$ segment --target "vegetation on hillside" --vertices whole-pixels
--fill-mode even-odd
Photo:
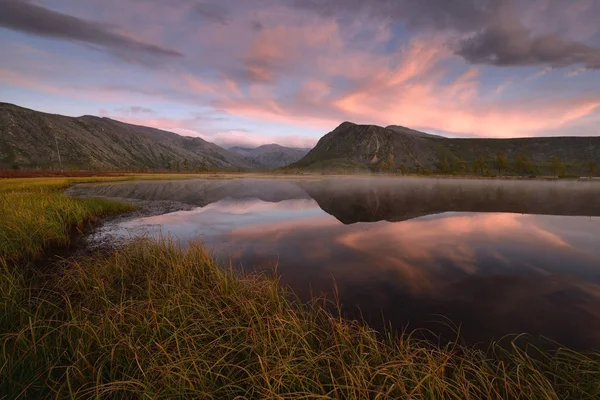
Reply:
[[[197,242],[184,250],[167,241],[138,240],[112,253],[68,260],[49,273],[28,263],[41,255],[27,242],[0,242],[0,371],[0,392],[10,398],[126,398],[290,398],[375,399],[394,398],[427,399],[597,399],[600,395],[600,354],[558,349],[547,352],[515,342],[481,348],[467,347],[456,342],[435,344],[410,335],[377,333],[360,321],[351,321],[325,310],[323,299],[302,304],[272,277],[235,272],[218,265]],[[61,194],[60,189],[71,183],[66,178],[0,180],[0,199],[16,196],[50,220],[66,229],[77,218],[65,218],[47,198]],[[97,216],[122,206],[58,197],[68,214],[77,216],[81,206],[86,216]],[[3,206],[0,232],[10,232],[19,226],[21,209]],[[41,244],[51,239],[54,229],[40,230]],[[27,215],[22,223],[33,230],[34,221]],[[10,256],[20,251],[18,260]]]

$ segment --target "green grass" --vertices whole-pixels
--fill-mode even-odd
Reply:
[[[12,179],[0,180],[0,213],[2,220],[0,227],[0,260],[30,259],[39,256],[46,249],[53,246],[65,246],[69,244],[72,232],[76,230],[82,230],[87,224],[91,223],[104,216],[134,209],[131,205],[99,199],[78,199],[67,196],[63,193],[63,189],[72,183],[64,178],[41,179]]]
[[[198,243],[183,251],[168,240],[155,241],[139,240],[111,253],[65,261],[58,271],[43,273],[27,263],[39,255],[38,248],[52,242],[55,233],[68,232],[68,226],[109,211],[117,211],[117,206],[64,198],[60,190],[73,182],[43,180],[36,182],[0,182],[0,196],[14,196],[22,207],[28,206],[45,216],[42,224],[19,207],[4,208],[2,212],[22,216],[27,228],[19,229],[19,219],[0,219],[0,232],[19,232],[20,238],[37,225],[49,226],[40,231],[35,242],[9,240],[1,245],[17,257],[0,259],[0,398],[147,399],[187,398],[212,399],[261,398],[350,399],[600,399],[600,353],[580,353],[565,349],[540,351],[530,346],[492,344],[484,350],[453,342],[440,346],[410,335],[377,334],[361,321],[350,321],[326,311],[322,299],[302,304],[274,278],[232,271],[217,264]]]
[[[81,199],[69,197],[63,192],[65,188],[77,183],[89,183],[111,181],[167,179],[182,179],[208,175],[186,174],[130,174],[119,176],[73,178],[61,177],[39,178],[10,178],[0,179],[0,215],[2,220],[0,224],[0,260],[31,259],[41,256],[46,249],[57,246],[66,246],[70,244],[72,233],[78,231],[106,216],[133,210],[133,205],[101,199]]]

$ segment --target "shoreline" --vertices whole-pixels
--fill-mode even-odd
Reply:
[[[245,397],[318,397],[364,398],[375,397],[412,398],[533,399],[594,398],[600,395],[597,375],[600,370],[600,352],[594,351],[580,353],[560,347],[538,351],[526,337],[518,336],[504,346],[496,342],[480,348],[460,344],[460,339],[445,344],[423,341],[410,334],[377,333],[361,321],[344,319],[325,310],[320,299],[302,304],[276,280],[262,275],[238,273],[220,267],[198,243],[183,251],[168,241],[139,240],[117,249],[61,261],[60,271],[23,271],[24,263],[0,258],[0,341],[0,366],[0,392],[38,398],[66,395],[75,398],[104,397],[168,397],[177,396],[226,398]],[[66,188],[73,182],[33,182],[13,182],[13,191],[0,187],[0,196],[22,192],[32,202],[52,200],[69,207],[80,207],[88,201],[80,198],[63,204]],[[83,224],[98,223],[109,202],[91,208],[93,217]],[[23,259],[35,261],[35,251]],[[31,272],[37,279],[25,278]],[[13,207],[5,210],[19,212]]]

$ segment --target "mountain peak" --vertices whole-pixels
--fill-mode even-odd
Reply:
[[[356,126],[358,125],[354,123],[349,121],[345,121],[341,123],[335,130],[346,129],[350,127]]]

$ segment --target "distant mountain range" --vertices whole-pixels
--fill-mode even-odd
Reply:
[[[196,171],[208,168],[233,169],[273,168],[283,166],[299,160],[308,150],[286,148],[278,145],[267,145],[244,152],[227,150],[200,138],[187,137],[157,129],[129,124],[110,119],[93,116],[71,117],[40,112],[5,103],[0,103],[0,168],[59,168],[61,164],[65,168],[95,169],[100,170],[129,169],[139,169]]]
[[[600,165],[600,137],[552,137],[497,139],[453,139],[429,134],[398,126],[392,126],[385,128],[373,125],[357,125],[350,122],[344,122],[334,130],[321,138],[315,147],[302,159],[289,167],[310,170],[359,170],[363,169],[380,170],[395,170],[400,169],[451,172],[465,172],[472,169],[492,173],[497,167],[505,172],[519,170],[526,174],[546,173],[553,168],[565,173],[586,175],[588,171]]]
[[[286,166],[302,159],[310,150],[306,148],[294,148],[284,147],[277,144],[269,144],[255,148],[233,147],[228,149],[229,151],[253,161],[260,167],[268,169]]]
[[[107,170],[129,170],[134,169],[196,171],[211,168],[236,170],[285,168],[305,170],[340,170],[347,172],[358,170],[402,170],[423,172],[462,173],[469,171],[483,174],[492,172],[505,173],[509,171],[532,174],[555,172],[586,175],[600,164],[600,137],[556,137],[501,139],[452,139],[426,133],[395,125],[385,128],[373,125],[361,125],[345,122],[321,138],[314,149],[287,148],[273,143],[255,148],[234,147],[227,150],[202,139],[183,136],[170,132],[93,116],[71,117],[44,113],[0,102],[0,168],[57,168],[62,164],[63,168]]]

